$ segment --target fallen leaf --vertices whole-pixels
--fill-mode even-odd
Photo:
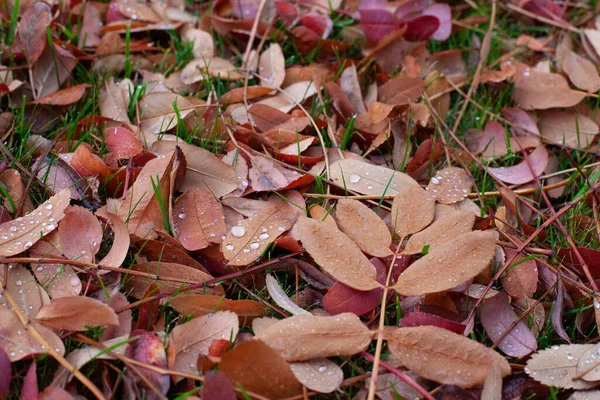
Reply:
[[[8,275],[5,279],[5,266],[0,264],[0,278],[5,284],[5,290],[8,291],[15,301],[17,306],[26,317],[33,318],[39,311],[42,306],[50,301],[48,296],[42,287],[36,281],[34,277],[28,269],[19,264],[8,264],[7,269]],[[4,295],[0,295],[0,304],[11,310],[13,310]]]
[[[500,368],[501,376],[504,377],[510,374],[510,366],[504,358],[494,351],[475,341],[441,328],[428,326],[421,327],[399,328],[388,331],[387,338],[390,351],[401,358],[403,365],[412,371],[427,379],[446,384],[467,388],[483,384],[491,368],[496,362]],[[462,371],[458,375],[456,371]]]
[[[522,320],[512,327],[514,323],[519,318],[509,303],[508,296],[504,293],[499,293],[498,295],[485,300],[480,310],[480,318],[483,326],[490,339],[495,343],[501,336],[505,336],[497,343],[499,349],[509,356],[514,357],[522,357],[537,350],[537,344],[536,339],[526,323]],[[505,332],[511,327],[509,333]]]
[[[195,58],[200,58],[209,59],[214,56],[214,42],[210,33],[197,29],[188,29],[183,33],[182,38],[184,43],[192,42],[193,44],[192,51]]]
[[[425,246],[429,245],[429,251],[445,243],[453,240],[463,234],[471,231],[475,220],[475,216],[472,212],[463,210],[454,210],[436,220],[428,227],[423,230],[412,235],[408,241],[404,249],[403,254],[414,254],[421,253]]]
[[[582,114],[557,110],[551,110],[547,111],[540,111],[535,114],[539,119],[542,140],[547,143],[561,145],[575,149],[584,149],[590,146],[595,139],[600,130],[597,124],[593,120]]]
[[[570,89],[568,83],[565,78],[558,74],[552,73],[540,73],[536,72],[527,76],[521,81],[516,83],[513,89],[513,97],[515,102],[522,108],[526,110],[537,109],[545,109],[561,107],[570,107],[575,105],[582,101],[587,94],[579,92]]]
[[[578,376],[581,376],[583,380],[591,382],[596,382],[600,374],[600,370],[598,362],[598,346],[597,344],[591,348],[590,348],[583,353],[579,359],[577,365],[577,372]]]
[[[396,284],[393,288],[399,293],[406,296],[418,296],[423,294],[439,292],[456,287],[478,275],[488,265],[494,254],[496,241],[494,233],[490,231],[475,231],[461,235],[451,242],[447,242],[437,247],[408,267],[400,276]]]
[[[155,92],[144,96],[139,100],[138,105],[141,118],[141,128],[155,134],[167,131],[178,124],[178,118],[184,118],[202,105],[197,104],[178,94],[169,92]],[[179,115],[179,117],[174,109],[174,104],[176,105]]]
[[[600,77],[595,65],[591,62],[572,51],[569,51],[565,56],[562,65],[563,70],[568,74],[569,78],[574,85],[583,90],[593,93],[600,90]]]
[[[192,320],[177,326],[172,330],[169,336],[169,345],[176,354],[174,362],[170,367],[176,371],[192,374],[199,374],[196,364],[199,356],[203,356],[207,355],[209,351],[209,347],[213,340],[221,339],[230,340],[235,340],[239,330],[239,323],[237,315],[229,311],[222,311],[212,314],[208,314]]]
[[[374,257],[386,257],[393,254],[389,247],[392,240],[389,230],[381,218],[367,206],[356,200],[348,199],[341,199],[336,206],[335,216],[338,228],[355,242],[362,251]]]
[[[236,400],[236,394],[234,390],[234,387],[223,372],[219,371],[208,371],[205,375],[201,393],[202,399],[207,400]],[[191,395],[188,399],[192,400]]]
[[[99,263],[101,265],[116,267],[120,267],[125,259],[129,250],[130,240],[129,233],[126,225],[119,217],[104,210],[103,211],[97,210],[96,215],[101,218],[102,218],[108,222],[113,232],[113,242],[109,251]]]
[[[26,251],[44,236],[48,234],[54,230],[65,215],[65,209],[69,205],[70,195],[68,190],[63,190],[42,204],[35,210],[13,221],[0,224],[0,255],[5,256],[11,256]]]
[[[43,51],[40,56],[32,67],[33,86],[34,86],[37,98],[42,98],[58,91],[60,87],[70,76],[78,61],[71,53],[60,46],[54,44],[54,42],[50,42],[45,46]],[[44,36],[44,41],[48,40]]]
[[[278,163],[265,157],[259,156],[255,156],[252,163],[252,166],[249,171],[249,177],[252,188],[256,191],[285,190],[298,186],[302,186],[312,182],[314,177],[308,174],[301,174],[294,170],[289,170]]]
[[[541,146],[533,150],[528,156],[528,160],[524,160],[519,164],[509,167],[488,167],[488,173],[498,180],[511,184],[523,184],[532,181],[538,176],[542,174],[548,162],[548,152],[545,147]],[[532,175],[532,170],[535,175]]]
[[[232,311],[241,318],[241,323],[244,324],[254,318],[266,315],[264,304],[256,301],[248,300],[230,300],[221,296],[209,295],[199,295],[193,294],[191,295],[179,296],[169,299],[169,305],[178,312],[186,316],[190,316],[197,317],[219,311]]]
[[[518,254],[513,260],[513,265],[509,266],[505,276],[502,279],[502,284],[507,294],[517,299],[532,298],[537,289],[539,279],[537,265],[535,259],[523,260],[524,256],[522,254]],[[506,255],[512,258],[512,251]]]
[[[278,351],[286,361],[301,361],[332,356],[350,356],[366,349],[372,339],[373,334],[360,320],[355,314],[345,313],[334,316],[326,317],[307,315],[297,315],[278,321],[255,336],[255,340],[262,340]]]
[[[502,400],[502,374],[501,367],[498,363],[494,363],[489,370],[483,386],[483,390],[481,396],[481,400]]]
[[[218,57],[214,57],[209,59],[202,58],[198,58],[188,63],[181,72],[181,78],[182,82],[188,85],[204,80],[208,76],[219,79],[235,81],[244,79],[244,75],[236,72],[236,67],[228,60]]]
[[[274,88],[279,88],[285,79],[285,59],[280,45],[276,43],[271,43],[269,47],[260,55],[258,71],[260,80],[263,86]]]
[[[11,362],[5,350],[0,347],[0,372],[2,372],[2,378],[0,378],[0,398],[7,398],[10,390],[10,385],[12,378],[12,369]]]
[[[266,286],[269,294],[275,303],[280,307],[287,311],[293,315],[310,314],[309,312],[301,308],[296,304],[290,300],[281,287],[277,281],[271,274],[267,274],[266,279]]]
[[[435,202],[433,197],[426,191],[417,186],[410,185],[403,188],[400,191],[394,198],[392,206],[391,218],[391,222],[397,235],[401,238],[405,238],[412,233],[419,232],[430,224],[433,220],[435,213]]]
[[[278,352],[260,340],[252,340],[240,344],[224,354],[218,368],[228,377],[233,384],[240,385],[247,390],[259,394],[268,398],[277,399],[296,395],[302,392],[302,386],[293,373],[291,369]]]
[[[345,69],[342,73],[340,77],[340,87],[347,97],[349,101],[352,105],[357,114],[361,114],[366,112],[365,104],[363,98],[360,85],[358,78],[356,66],[353,63],[351,66]]]
[[[89,263],[93,262],[94,257],[99,250],[103,235],[102,227],[95,216],[91,212],[84,208],[77,206],[71,206],[66,209],[64,219],[59,223],[58,233],[61,251],[67,258]]]
[[[531,358],[527,361],[525,372],[533,379],[545,385],[554,387],[565,388],[572,388],[578,390],[588,389],[596,386],[596,382],[588,382],[581,379],[574,380],[573,378],[578,375],[577,366],[580,358],[589,350],[595,348],[594,344],[586,345],[567,345],[553,346],[537,353],[533,354]]]
[[[312,361],[289,363],[292,371],[296,377],[307,389],[322,393],[331,393],[339,389],[344,377],[342,369],[335,363],[327,359],[310,360]]]
[[[104,143],[112,154],[118,159],[126,158],[130,158],[142,152],[143,148],[140,139],[129,129],[121,127],[116,127],[114,128],[108,128],[104,130]]]
[[[115,325],[119,323],[116,313],[109,306],[89,297],[75,296],[52,299],[50,304],[44,305],[34,319],[42,324],[51,328],[56,329],[79,331],[85,331],[89,327],[96,327],[106,325]]]
[[[202,249],[208,247],[210,243],[221,243],[226,233],[226,228],[223,213],[221,206],[215,197],[209,191],[198,189],[190,189],[177,199],[173,206],[173,226],[176,237],[186,250],[193,251]]]
[[[393,78],[384,84],[379,89],[379,100],[384,103],[399,105],[407,105],[411,103],[415,103],[420,98],[424,91],[425,85],[422,79],[415,78],[411,78],[407,76],[400,75],[399,77]]]
[[[128,111],[130,103],[130,93],[134,92],[133,84],[128,78],[116,83],[113,77],[109,77],[100,90],[98,101],[99,101],[100,113],[103,116],[119,122],[131,123],[128,115]]]
[[[45,3],[40,1],[32,4],[26,9],[17,25],[18,35],[18,47],[22,50],[30,66],[36,62],[41,55],[46,45],[47,41],[46,30],[52,19],[52,13],[50,7]]]
[[[228,265],[235,266],[245,266],[257,260],[271,243],[286,231],[292,228],[296,220],[296,216],[289,206],[268,208],[256,214],[257,215],[244,221],[238,225],[232,227],[223,240],[221,249],[225,258],[229,261]]]
[[[418,183],[411,177],[403,173],[387,168],[367,163],[363,161],[350,159],[344,159],[331,164],[330,169],[330,179],[336,186],[357,192],[361,194],[379,196],[386,195],[395,196],[407,186],[419,187]]]
[[[447,167],[437,172],[435,176],[432,177],[427,187],[427,190],[438,203],[447,204],[453,204],[464,200],[470,192],[472,181],[471,179],[464,169],[455,167]]]
[[[320,267],[339,281],[357,290],[367,291],[379,287],[376,277],[376,270],[366,257],[362,253],[356,244],[347,236],[332,225],[311,219],[303,217],[298,219],[294,229],[306,250]]]
[[[59,106],[64,105],[69,105],[75,103],[81,99],[85,93],[85,90],[92,86],[88,84],[80,84],[68,88],[51,93],[43,97],[36,100],[31,104],[39,104]]]
[[[404,315],[400,321],[400,326],[403,327],[429,326],[433,326],[445,329],[458,334],[463,334],[466,328],[465,325],[434,315],[421,312],[411,312]]]

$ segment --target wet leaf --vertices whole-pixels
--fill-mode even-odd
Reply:
[[[432,196],[426,191],[417,186],[412,185],[401,189],[399,193],[394,198],[392,206],[391,218],[391,222],[397,235],[401,238],[405,238],[409,234],[421,231],[431,223],[434,217],[435,211],[435,202]]]
[[[225,258],[229,261],[228,265],[235,266],[244,266],[253,262],[259,258],[265,250],[267,246],[292,227],[296,220],[296,216],[288,205],[278,207],[271,207],[259,212],[256,216],[249,218],[230,229],[222,243],[221,249]]]
[[[519,254],[514,259],[513,266],[510,266],[502,280],[502,284],[507,293],[511,296],[520,299],[527,297],[532,298],[537,289],[538,281],[538,271],[536,261],[533,259],[523,261],[523,255]],[[512,251],[507,255],[512,257]]]
[[[388,346],[392,353],[400,357],[405,367],[425,378],[441,383],[454,385],[466,388],[483,384],[492,366],[497,363],[503,377],[510,374],[510,367],[507,361],[497,353],[477,342],[441,328],[428,326],[408,328],[399,328],[387,332]],[[455,373],[460,370],[461,374]]]
[[[293,396],[302,392],[302,386],[293,374],[291,369],[278,352],[260,340],[252,340],[240,344],[223,355],[219,368],[234,384],[240,385],[249,391],[271,398],[283,398]]]
[[[306,250],[320,267],[339,281],[355,289],[365,291],[379,287],[376,279],[376,270],[351,239],[332,225],[304,217],[299,219],[294,228]]]
[[[399,293],[406,296],[415,296],[447,290],[466,282],[479,274],[483,269],[487,267],[494,254],[496,236],[490,231],[474,231],[462,235],[450,242],[444,243],[431,251],[408,267],[400,276],[396,284],[393,288]]]
[[[8,276],[5,281],[5,266],[0,264],[0,277],[5,284],[5,288],[11,295],[15,301],[17,306],[26,317],[32,318],[37,314],[42,306],[49,301],[48,296],[42,287],[35,281],[34,277],[28,269],[19,264],[8,264]],[[14,310],[3,295],[0,298],[0,304],[12,310]]]
[[[117,315],[111,308],[97,300],[87,297],[75,296],[58,298],[51,300],[50,304],[44,305],[36,316],[35,320],[46,326],[56,329],[83,331],[87,329],[86,327],[96,327],[106,325],[115,325],[119,323]]]
[[[420,312],[410,312],[403,316],[400,322],[400,327],[432,326],[442,328],[461,335],[465,332],[465,325],[434,315]]]
[[[429,244],[429,251],[445,243],[453,240],[457,237],[463,234],[471,231],[475,220],[475,216],[472,212],[463,210],[457,210],[449,213],[436,220],[428,227],[423,230],[412,235],[408,241],[403,252],[405,254],[416,254],[422,252],[425,246]]]
[[[190,189],[177,199],[173,206],[173,226],[176,237],[185,248],[190,251],[199,250],[207,247],[212,243],[221,243],[226,233],[226,227],[222,209],[216,198],[209,191],[198,189]]]
[[[489,370],[485,381],[481,397],[482,400],[502,400],[502,374],[500,365],[495,362]]]
[[[597,384],[594,382],[588,382],[581,379],[574,380],[573,378],[577,375],[577,367],[579,359],[589,350],[596,346],[591,345],[556,345],[534,354],[527,362],[525,371],[531,378],[548,386],[564,388],[573,388],[579,390],[592,388]]]
[[[204,80],[208,76],[224,80],[232,80],[232,81],[244,79],[244,75],[236,72],[236,67],[228,60],[218,57],[214,57],[209,59],[201,58],[196,59],[187,64],[181,73],[181,78],[182,82],[189,85]]]
[[[309,315],[297,315],[278,321],[255,336],[255,339],[264,341],[279,352],[286,361],[301,361],[332,356],[348,356],[364,351],[371,341],[373,334],[360,320],[355,314],[345,313],[336,316],[324,317]]]
[[[498,347],[506,354],[513,357],[521,357],[534,352],[537,348],[537,344],[536,339],[523,320],[519,321],[508,333],[504,334],[518,318],[518,317],[509,303],[508,296],[503,292],[498,295],[486,300],[480,310],[480,317],[482,324],[491,340],[495,342],[503,335],[503,339],[498,342]]]
[[[52,197],[30,213],[13,221],[0,224],[0,255],[5,256],[11,256],[26,251],[44,236],[48,234],[54,230],[65,215],[65,209],[69,205],[70,195],[68,190],[64,190]]]
[[[378,215],[368,207],[356,200],[347,199],[343,199],[338,202],[336,208],[335,215],[339,229],[354,241],[363,252],[376,257],[386,257],[392,254],[390,247],[392,239],[388,228]]]
[[[204,382],[201,393],[202,399],[207,400],[236,400],[236,395],[233,384],[228,380],[226,375],[222,372],[218,371],[209,371],[205,376]]]
[[[253,161],[249,172],[249,176],[252,187],[255,191],[282,190],[294,188],[296,186],[302,186],[312,182],[315,179],[309,174],[303,175],[294,170],[288,170],[280,164],[265,157],[257,156]]]
[[[85,262],[93,262],[95,254],[99,251],[102,240],[103,231],[98,219],[88,210],[78,206],[71,206],[66,209],[65,216],[59,225],[58,234],[60,241],[60,247],[63,254],[68,258],[72,260],[77,260]]]
[[[331,393],[340,388],[344,375],[342,369],[335,363],[327,359],[310,360],[312,361],[289,363],[292,371],[298,380],[309,389],[321,393]]]
[[[464,169],[455,167],[447,167],[436,173],[431,179],[427,187],[427,190],[436,201],[443,204],[453,204],[463,200],[469,195],[472,184],[472,180],[471,179]]]

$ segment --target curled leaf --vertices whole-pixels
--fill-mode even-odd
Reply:
[[[291,301],[282,289],[278,282],[271,274],[267,274],[266,279],[267,289],[271,297],[275,302],[279,306],[294,315],[309,314],[309,312],[303,309]]]

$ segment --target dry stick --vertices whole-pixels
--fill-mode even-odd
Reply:
[[[394,265],[398,256],[401,251],[404,238],[403,236],[400,240],[390,264],[386,280],[385,287],[383,288],[382,301],[380,312],[379,324],[377,334],[376,350],[375,353],[373,367],[373,374],[371,378],[368,396],[368,400],[374,400],[376,391],[376,384],[378,376],[378,370],[381,359],[381,354],[383,342],[384,327],[386,310],[387,295]]]
[[[0,295],[4,296],[8,303],[12,306],[13,310],[21,322],[28,333],[39,343],[47,349],[51,356],[55,358],[61,365],[69,371],[91,392],[99,399],[104,400],[105,398],[102,393],[94,383],[93,383],[53,348],[51,344],[37,331],[26,316],[22,312],[19,306],[14,299],[9,291],[5,289],[4,285],[0,283]]]
[[[260,20],[260,16],[262,13],[266,4],[266,0],[261,0],[257,12],[250,34],[250,35],[243,59],[243,65],[245,69],[247,64],[249,55],[252,49],[252,45],[255,37],[257,33],[258,27]]]
[[[391,366],[385,362],[380,360],[379,363],[381,366],[399,378],[410,386],[414,389],[421,395],[425,398],[429,400],[435,400],[428,391],[427,391],[411,378],[405,374],[401,371]],[[359,354],[368,360],[373,362],[374,360],[373,356],[363,351]],[[373,383],[373,377],[371,381]],[[372,374],[375,375],[375,373]]]

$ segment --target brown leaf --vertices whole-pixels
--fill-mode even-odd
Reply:
[[[298,220],[294,228],[306,250],[320,267],[339,281],[355,289],[365,291],[379,287],[376,278],[376,271],[374,267],[350,238],[330,224],[303,217]]]
[[[255,337],[255,339],[265,341],[271,347],[279,351],[286,361],[301,361],[332,356],[350,356],[365,350],[372,340],[373,334],[360,320],[354,313],[344,313],[334,316],[326,317],[310,315],[297,315],[279,321],[268,327]]]
[[[57,91],[60,87],[70,76],[78,61],[70,52],[57,45],[51,43],[44,48],[44,50],[41,55],[35,63],[32,68],[33,85],[38,98],[42,98]]]
[[[132,157],[142,152],[143,148],[140,139],[129,129],[121,127],[116,127],[112,128],[108,128],[104,130],[104,143],[115,158],[119,159]]]
[[[337,203],[335,215],[339,229],[354,241],[363,252],[376,257],[386,257],[393,254],[389,247],[392,240],[391,235],[386,225],[378,215],[368,207],[359,201],[350,199],[342,199]]]
[[[339,187],[358,192],[360,194],[380,196],[384,194],[394,196],[406,187],[411,186],[419,187],[418,183],[412,178],[404,173],[398,172],[392,169],[373,165],[360,160],[352,159],[344,159],[333,163],[330,167],[330,179]]]
[[[152,284],[157,284],[163,291],[174,290],[182,287],[185,283],[190,284],[195,284],[205,282],[211,280],[212,276],[206,273],[185,265],[156,261],[139,264],[135,264],[130,267],[131,270],[143,272],[151,276],[130,275],[125,284],[128,289],[131,290],[130,295],[136,298],[143,298],[146,289]],[[203,293],[221,295],[224,289],[220,286],[213,287],[208,287],[196,290],[199,293]]]
[[[0,255],[5,256],[11,256],[27,250],[44,236],[56,229],[58,222],[62,220],[65,215],[64,211],[69,204],[70,195],[68,190],[64,190],[52,197],[35,210],[25,216],[12,221],[0,224]]]
[[[580,102],[586,97],[585,93],[578,92],[571,90],[565,78],[559,74],[551,73],[542,73],[536,72],[516,83],[513,89],[513,97],[516,103],[522,108],[526,110],[537,109],[543,109],[574,106]]]
[[[95,327],[106,325],[117,325],[119,322],[117,315],[109,306],[97,300],[88,297],[76,296],[58,298],[51,300],[50,304],[44,305],[36,316],[35,320],[44,325],[56,329],[82,331],[87,330],[86,326]]]
[[[450,242],[445,243],[437,247],[407,268],[400,276],[396,284],[393,288],[399,293],[406,296],[418,296],[423,294],[439,292],[450,289],[459,285],[478,275],[488,265],[494,254],[495,248],[495,234],[491,231],[474,231],[462,235]]]
[[[85,89],[92,86],[89,84],[79,84],[66,89],[60,90],[56,92],[47,95],[33,102],[32,104],[57,105],[55,106],[64,105],[69,105],[74,103],[78,101],[82,98],[85,93]]]
[[[174,364],[169,367],[174,370],[191,374],[199,374],[196,364],[199,356],[204,356],[208,354],[209,347],[213,340],[222,339],[234,341],[237,336],[239,329],[239,323],[237,315],[232,312],[226,311],[222,311],[199,317],[173,328],[169,336],[169,346],[173,347],[172,351],[176,353]]]
[[[14,312],[0,305],[0,345],[8,355],[12,363],[32,355],[47,353],[49,351],[27,332],[25,327]],[[62,340],[50,329],[40,325],[32,321],[32,325],[38,332],[59,354],[64,355],[65,349]]]
[[[550,110],[546,111],[539,111],[535,113],[539,120],[542,140],[547,143],[563,145],[570,148],[577,149],[584,149],[591,145],[599,131],[599,127],[593,120],[582,114],[558,110]]]
[[[527,361],[525,372],[533,379],[545,385],[562,388],[572,388],[578,390],[588,389],[596,386],[597,382],[590,382],[580,379],[574,380],[573,378],[578,375],[577,365],[581,357],[588,351],[596,347],[592,344],[585,345],[567,345],[553,346],[535,354]]]
[[[5,197],[3,204],[6,209],[15,214],[23,202],[26,210],[30,212],[33,208],[31,201],[27,195],[21,176],[17,170],[13,169],[6,169],[0,173],[0,181],[8,192],[8,196]]]
[[[447,167],[437,172],[435,176],[431,178],[430,182],[427,187],[428,192],[434,197],[437,202],[444,204],[453,204],[463,200],[467,197],[472,185],[472,181],[471,179],[464,169],[455,167]]]
[[[490,369],[489,367],[488,373],[483,386],[483,392],[482,390],[481,400],[502,400],[502,374],[501,367],[499,363],[494,363]]]
[[[210,33],[199,29],[186,29],[182,35],[182,40],[184,43],[193,42],[193,46],[192,51],[195,58],[202,58],[209,59],[214,56],[214,42]]]
[[[223,213],[221,206],[215,197],[209,191],[198,189],[191,189],[186,192],[176,200],[173,206],[173,226],[176,238],[178,239],[185,249],[192,251],[199,250],[208,247],[210,243],[221,243],[226,233],[226,228]]]
[[[181,72],[181,78],[182,82],[188,85],[204,80],[207,76],[224,80],[230,80],[235,81],[245,79],[244,75],[236,72],[237,68],[228,60],[218,57],[214,57],[209,59],[202,58],[198,58],[188,63]]]
[[[273,88],[262,86],[250,86],[246,88],[243,87],[239,88],[235,88],[228,92],[222,95],[219,99],[219,103],[223,105],[227,105],[239,103],[243,102],[245,97],[248,101],[265,95],[272,92]],[[262,106],[258,104],[257,106]],[[250,106],[250,111],[252,108]]]
[[[107,221],[111,227],[113,234],[113,244],[109,251],[99,263],[101,265],[116,267],[120,267],[125,259],[129,250],[130,240],[128,229],[124,222],[116,215],[110,213],[105,210],[98,210],[96,213],[97,216]]]
[[[44,290],[36,281],[30,271],[20,264],[8,264],[8,276],[5,281],[5,265],[0,265],[0,278],[5,283],[5,288],[15,300],[17,306],[26,317],[32,318],[36,315],[42,306],[49,301],[48,296]],[[2,295],[0,298],[0,302],[12,310],[13,308],[8,305],[6,298]]]
[[[302,386],[292,372],[290,367],[276,351],[262,341],[258,340],[252,340],[240,344],[224,354],[218,369],[226,374],[233,384],[240,385],[247,390],[272,399],[280,399],[296,395],[302,392]]]
[[[116,121],[127,123],[131,123],[131,122],[128,116],[128,112],[130,101],[130,93],[134,92],[133,84],[128,78],[116,83],[111,75],[105,82],[100,91],[98,99],[101,115]]]
[[[512,297],[519,299],[532,298],[534,293],[536,292],[539,279],[537,265],[534,259],[523,261],[524,256],[519,253],[513,260],[513,264],[508,269],[505,276],[502,279],[502,284],[507,293]],[[507,257],[512,257],[512,252],[508,252]]]
[[[579,88],[593,93],[598,91],[600,88],[600,77],[595,65],[588,60],[571,51],[569,51],[565,56],[562,65],[563,70],[567,73],[572,83]]]
[[[161,21],[160,17],[148,6],[142,3],[126,2],[117,2],[118,8],[119,13],[133,20],[152,22],[156,23]]]
[[[46,28],[49,26],[52,19],[52,13],[50,7],[46,3],[39,1],[29,6],[22,16],[17,26],[18,34],[18,46],[24,53],[29,65],[35,63],[42,53],[47,43]]]
[[[453,240],[463,234],[471,231],[475,220],[475,216],[472,212],[463,210],[455,210],[434,221],[430,226],[419,232],[411,236],[406,245],[403,254],[415,254],[419,253],[423,250],[424,246],[429,245],[429,251],[445,243]]]
[[[419,232],[430,224],[433,220],[435,213],[435,202],[432,196],[426,191],[417,186],[410,185],[404,188],[394,197],[391,215],[391,222],[397,235],[401,238],[405,238],[412,233]]]
[[[290,299],[281,287],[277,281],[271,274],[266,274],[266,284],[267,290],[270,296],[277,305],[283,309],[294,315],[307,314],[311,314],[305,310],[300,307]]]
[[[250,322],[253,318],[265,316],[265,305],[257,301],[247,300],[230,300],[221,296],[209,295],[201,295],[194,294],[190,295],[181,295],[169,299],[169,305],[182,315],[197,317],[219,311],[232,311],[241,318],[240,322],[245,325]]]
[[[70,190],[71,199],[87,201],[88,198],[93,198],[93,190],[86,180],[82,179],[78,172],[67,163],[62,157],[47,156],[37,160],[36,163],[38,170],[36,178],[56,194],[65,189]],[[79,146],[79,148],[84,149],[84,146]]]
[[[388,331],[387,337],[389,350],[401,359],[404,366],[423,377],[437,382],[466,388],[483,384],[492,366],[496,363],[500,368],[501,376],[506,376],[510,374],[510,367],[507,361],[500,355],[494,351],[475,341],[442,328],[430,326],[420,326],[422,327],[399,328]],[[461,371],[460,375],[456,371]]]
[[[340,87],[346,96],[357,114],[361,114],[367,111],[364,103],[360,85],[358,78],[356,66],[353,63],[351,66],[345,69],[342,73],[340,77]]]
[[[536,148],[528,155],[528,159],[509,167],[489,167],[488,170],[489,174],[495,178],[504,182],[512,184],[523,184],[534,180],[538,176],[542,174],[548,163],[548,152],[544,145]]]
[[[389,104],[394,104],[398,105],[414,103],[420,98],[424,91],[425,85],[422,79],[412,78],[401,74],[400,76],[393,78],[384,84],[379,89],[379,98],[381,102]]]
[[[117,314],[119,323],[116,325],[108,325],[100,335],[98,341],[103,342],[124,336],[128,337],[132,329],[132,310],[128,309]],[[114,293],[106,302],[107,305],[116,311],[129,305],[130,304],[126,296],[121,293]]]
[[[177,125],[178,121],[178,117],[172,104],[176,104],[180,118],[184,118],[201,106],[176,93],[166,92],[155,92],[147,95],[141,98],[138,103],[141,119],[141,127],[150,132],[156,134],[167,131]]]
[[[292,371],[298,380],[309,389],[321,393],[331,393],[339,389],[344,377],[342,369],[334,362],[325,358],[302,362],[289,363]]]
[[[232,227],[223,241],[221,249],[225,258],[229,261],[228,265],[235,266],[245,266],[257,260],[262,254],[268,246],[272,242],[293,226],[296,221],[296,216],[288,205],[280,207],[272,207],[261,211],[255,216],[247,219],[238,225]]]
[[[278,163],[265,157],[259,156],[255,156],[252,163],[249,173],[251,184],[254,191],[265,191],[282,190],[304,185],[308,184],[314,180],[313,176],[309,174],[301,174],[294,170],[289,170]]]
[[[274,88],[279,88],[285,79],[285,59],[280,45],[276,43],[272,43],[260,56],[258,70],[259,78],[263,86]]]
[[[65,216],[59,225],[58,232],[62,253],[69,259],[92,263],[102,241],[103,232],[102,227],[95,216],[88,210],[82,207],[76,206],[70,206],[66,211]]]
[[[190,189],[196,188],[206,190],[212,193],[218,198],[230,193],[238,188],[238,183],[237,176],[234,168],[218,159],[214,154],[202,148],[180,142],[166,141],[162,140],[152,144],[152,151],[165,154],[171,151],[177,146],[181,148],[186,160],[186,173],[179,190],[184,192]]]
[[[164,229],[164,219],[156,198],[155,190],[155,186],[163,190],[163,199],[168,199],[169,195],[165,196],[165,188],[169,188],[165,181],[168,181],[173,167],[175,163],[175,153],[173,152],[149,161],[143,168],[134,184],[127,190],[127,196],[121,203],[118,212],[119,217],[125,220],[130,233],[141,238],[152,238],[156,237],[155,231]]]

